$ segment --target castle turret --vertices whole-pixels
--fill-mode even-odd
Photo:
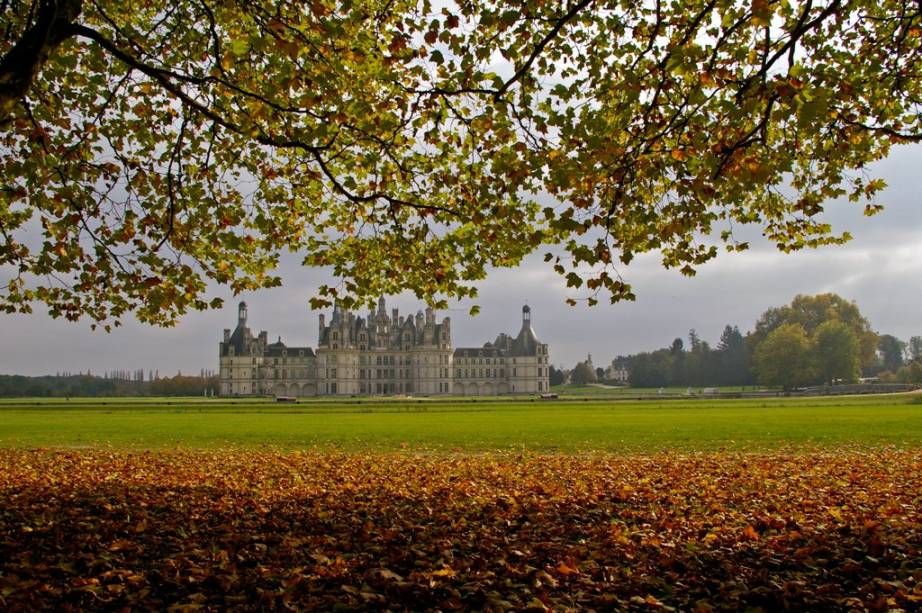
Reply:
[[[247,318],[247,305],[245,301],[240,301],[238,308],[238,326],[242,328],[246,326]]]

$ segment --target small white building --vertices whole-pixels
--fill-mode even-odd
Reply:
[[[626,362],[622,359],[616,357],[612,362],[605,370],[605,379],[608,381],[614,381],[625,385],[629,383],[629,373]]]

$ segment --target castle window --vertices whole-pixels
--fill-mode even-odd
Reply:
[[[338,345],[337,343],[333,343],[332,348],[333,350],[338,349]]]
[[[338,340],[338,333],[334,331],[332,335],[333,340]]]
[[[366,350],[366,346],[363,344],[361,344],[359,348],[361,352]]]

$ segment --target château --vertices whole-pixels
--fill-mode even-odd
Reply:
[[[232,331],[226,328],[219,347],[221,395],[295,397],[337,395],[436,395],[479,396],[544,393],[548,391],[548,345],[539,341],[531,325],[531,309],[527,305],[522,308],[521,328],[515,337],[503,333],[481,347],[453,349],[450,317],[438,321],[432,308],[405,317],[396,308],[387,314],[385,300],[381,297],[375,310],[363,318],[336,305],[328,324],[324,314],[319,315],[318,343],[316,351],[309,347],[288,347],[281,339],[269,344],[266,330],[254,336],[247,324],[248,315],[246,302],[239,303],[237,327]]]

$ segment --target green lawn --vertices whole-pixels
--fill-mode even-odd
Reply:
[[[0,401],[0,447],[112,447],[141,449],[250,447],[339,449],[344,450],[486,451],[491,450],[648,452],[665,450],[766,449],[826,446],[922,446],[922,396],[915,393],[871,396],[820,398],[725,399],[536,401],[388,400],[313,401],[284,406],[273,402],[212,399],[33,399]]]

